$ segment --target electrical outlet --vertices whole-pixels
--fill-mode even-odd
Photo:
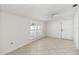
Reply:
[[[13,42],[9,43],[12,45],[15,43]]]

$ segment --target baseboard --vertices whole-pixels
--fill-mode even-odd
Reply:
[[[72,39],[68,39],[60,38],[50,36],[46,36],[46,37],[55,39],[59,39],[70,40],[72,41]]]
[[[4,51],[0,54],[2,55],[6,55],[6,54],[15,50],[25,45],[27,45],[25,44],[27,43],[23,44],[19,46],[16,48],[10,50]]]

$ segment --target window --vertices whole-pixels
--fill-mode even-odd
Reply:
[[[32,23],[32,25],[30,27],[30,31],[32,34],[37,33],[40,31],[40,26],[34,23]]]
[[[36,25],[34,23],[30,26],[30,30],[33,32],[37,31],[36,30]]]

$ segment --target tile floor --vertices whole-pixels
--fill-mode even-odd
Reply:
[[[79,50],[77,48],[76,50],[73,44],[73,41],[69,40],[62,39],[50,38],[43,38],[45,39],[41,39],[31,43],[32,44],[26,45],[14,51],[7,54],[8,55],[78,55],[79,54]]]

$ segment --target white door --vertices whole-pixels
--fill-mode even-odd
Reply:
[[[72,34],[73,30],[72,32],[73,29],[72,24],[72,20],[63,20],[62,23],[61,31],[62,29],[61,34],[62,32],[62,38],[67,39],[72,39]]]

